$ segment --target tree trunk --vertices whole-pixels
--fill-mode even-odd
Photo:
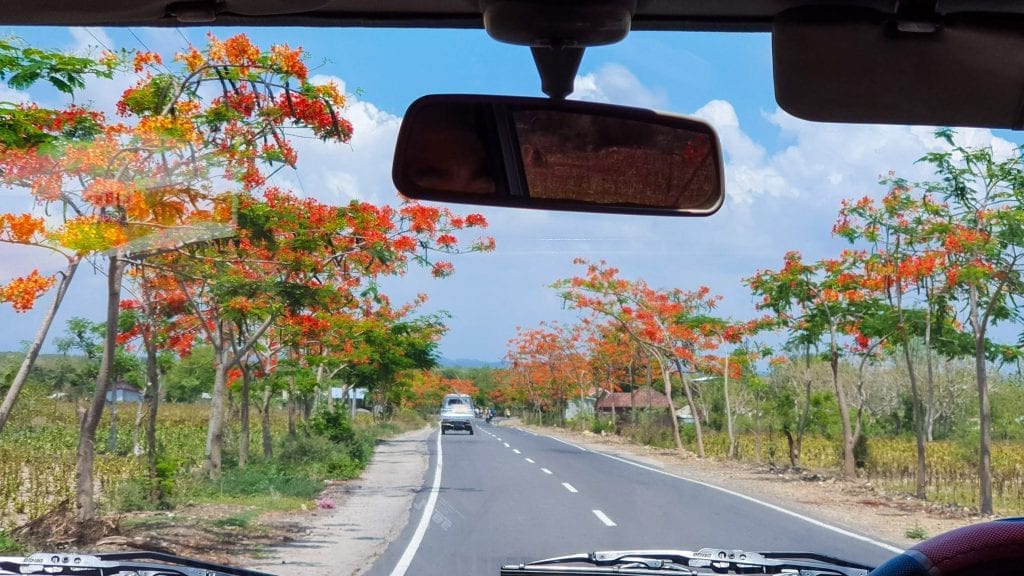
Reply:
[[[684,452],[684,447],[681,439],[679,426],[672,399],[672,392],[671,379],[669,369],[664,360],[660,356],[656,356],[662,374],[664,385],[664,390],[669,406],[669,414],[672,425],[673,437],[677,451]]]
[[[856,465],[854,453],[855,440],[852,429],[849,408],[846,396],[839,377],[839,351],[834,327],[832,329],[830,346],[831,350],[830,359],[830,366],[840,414],[843,438],[843,461],[842,474],[844,478],[852,478],[856,476]]]
[[[206,447],[204,456],[203,469],[211,479],[218,479],[221,472],[223,443],[226,414],[226,375],[228,363],[228,353],[223,338],[223,326],[219,321],[216,326],[215,337],[218,343],[214,345],[215,363],[215,378],[211,402],[211,408]]]
[[[979,402],[979,422],[980,432],[979,455],[980,511],[984,514],[993,514],[991,472],[991,418],[987,382],[987,369],[985,355],[985,329],[979,317],[977,288],[972,286],[970,290],[970,319],[974,333],[975,355],[975,365]]]
[[[163,497],[157,474],[157,445],[156,436],[157,418],[160,402],[160,385],[156,346],[151,337],[146,337],[144,331],[144,345],[146,349],[146,359],[147,379],[149,383],[149,411],[146,432],[146,449],[148,470],[151,484],[150,493],[150,500],[157,503]]]
[[[705,458],[705,452],[702,434],[702,427],[700,417],[695,404],[690,386],[682,365],[682,361],[678,358],[674,359],[676,368],[680,376],[684,390],[694,423],[696,437],[698,458]],[[675,419],[675,414],[673,413],[671,418]]]
[[[295,396],[295,378],[293,374],[289,378],[289,384],[287,408],[288,424],[288,434],[291,438],[297,435],[297,410]]]
[[[272,457],[273,453],[271,426],[270,411],[272,392],[269,382],[264,389],[261,407],[261,420],[262,442],[263,456],[268,459]]]
[[[78,266],[79,260],[75,258],[69,262],[67,269],[61,275],[54,299],[46,313],[38,330],[8,390],[0,407],[0,432],[1,434],[12,410],[16,400],[36,360],[57,312]]]
[[[108,454],[116,454],[117,444],[117,391],[114,390],[110,411],[110,426],[108,434],[107,449]]]
[[[901,318],[901,326],[900,331],[905,358],[908,365],[908,374],[911,388],[913,421],[917,451],[917,464],[915,494],[917,498],[926,499],[926,449],[924,429],[924,419],[922,414],[920,393],[910,349],[909,337]]]
[[[733,419],[730,402],[729,390],[728,386],[729,382],[729,356],[726,352],[724,360],[723,383],[723,389],[727,430],[729,441],[729,447],[727,453],[727,457],[732,460],[736,455],[736,441],[733,426]]]
[[[247,458],[249,453],[250,441],[250,402],[251,368],[243,363],[241,364],[242,376],[242,383],[240,403],[240,420],[241,424],[240,428],[238,464],[239,468],[245,468],[247,465]]]
[[[144,419],[145,413],[143,409],[144,404],[141,396],[137,402],[136,417],[133,425],[132,440],[132,452],[133,456],[141,456],[144,452],[142,448],[142,424]]]
[[[79,524],[96,519],[94,477],[95,437],[105,403],[105,397],[114,363],[118,325],[121,282],[123,267],[119,257],[115,255],[108,258],[107,308],[104,346],[93,398],[82,420],[76,459],[76,518]]]
[[[928,304],[925,310],[925,331],[924,342],[926,358],[926,372],[927,400],[925,418],[925,434],[927,442],[932,442],[934,438],[934,425],[937,418],[935,400],[935,394],[933,360],[933,355],[931,347],[931,334],[932,312],[931,304],[932,298],[930,291],[926,291],[926,297]]]
[[[787,441],[788,454],[791,466],[794,468],[799,468],[801,463],[800,446],[800,442],[799,437],[795,437],[790,429],[784,429],[783,431],[786,437]]]

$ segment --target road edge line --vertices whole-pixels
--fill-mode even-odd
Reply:
[[[431,487],[430,493],[420,521],[411,539],[399,560],[391,572],[389,576],[404,576],[411,564],[429,526],[439,494],[442,470],[442,451],[441,434],[437,433],[437,455],[434,478]]]

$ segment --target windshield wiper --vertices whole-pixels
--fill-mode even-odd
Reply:
[[[11,574],[49,576],[113,576],[119,574],[131,574],[135,576],[273,576],[269,574],[242,568],[220,565],[163,553],[139,551],[141,552],[106,553],[87,555],[63,553],[35,553],[27,557],[0,557],[0,575]]]
[[[568,576],[582,576],[616,574],[665,576],[669,574],[776,574],[789,573],[804,576],[864,576],[874,568],[821,554],[797,552],[753,552],[707,548],[695,552],[678,550],[654,550],[602,551],[557,557],[523,564],[501,566],[501,576],[545,575],[560,574]]]

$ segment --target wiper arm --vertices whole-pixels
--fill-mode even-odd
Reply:
[[[90,555],[59,553],[35,553],[27,557],[0,557],[0,574],[36,575],[45,576],[111,576],[130,573],[139,576],[273,576],[263,572],[205,562],[163,553],[139,551],[133,552],[105,553]]]
[[[803,576],[865,576],[873,567],[814,553],[788,552],[756,552],[705,548],[695,552],[678,550],[652,550],[602,551],[557,557],[523,564],[502,566],[500,573],[504,576],[519,576],[563,574],[567,576],[603,575],[613,573],[635,575],[698,574],[766,574],[797,573]]]

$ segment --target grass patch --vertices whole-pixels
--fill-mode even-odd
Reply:
[[[926,540],[929,536],[927,532],[923,527],[916,523],[912,527],[908,528],[905,532],[905,536],[910,539],[917,540]]]
[[[0,554],[12,554],[16,555],[28,553],[28,549],[4,531],[0,531]]]
[[[240,512],[221,518],[212,521],[213,525],[219,528],[248,528],[254,519],[258,517],[260,513],[258,510],[249,510]]]

